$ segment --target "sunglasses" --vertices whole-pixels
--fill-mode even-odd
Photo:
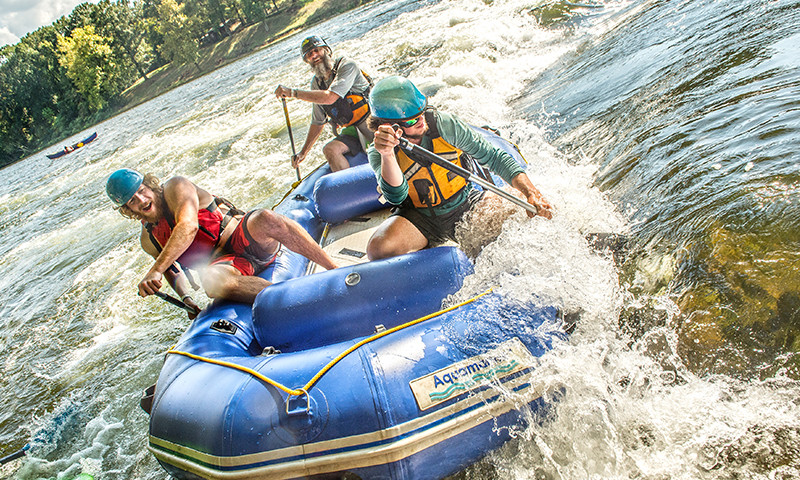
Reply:
[[[323,46],[318,46],[311,49],[304,54],[303,55],[303,59],[307,61],[308,60],[312,53],[320,51],[324,52],[325,47]]]
[[[419,116],[406,121],[401,121],[395,122],[399,125],[404,128],[407,128],[412,127],[417,124],[422,120],[422,115]]]

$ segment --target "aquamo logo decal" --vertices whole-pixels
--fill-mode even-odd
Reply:
[[[411,381],[410,386],[420,409],[425,410],[463,393],[488,384],[493,380],[500,379],[527,368],[531,368],[534,364],[534,357],[519,339],[513,338],[487,353],[463,360],[425,376]]]

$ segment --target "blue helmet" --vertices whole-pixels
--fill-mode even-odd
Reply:
[[[424,111],[427,105],[427,99],[412,82],[401,76],[391,76],[380,80],[374,85],[369,96],[369,103],[372,115],[381,119],[402,121],[416,117]]]
[[[144,176],[140,173],[132,169],[124,168],[116,171],[109,176],[106,187],[106,191],[109,197],[116,206],[120,207],[128,202],[137,191],[143,182]]]

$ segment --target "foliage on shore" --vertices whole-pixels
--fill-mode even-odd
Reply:
[[[193,0],[102,0],[96,4],[86,3],[78,5],[70,14],[25,36],[19,43],[0,48],[0,167],[10,164],[61,139],[75,134],[94,124],[211,71],[267,45],[294,31],[360,5],[367,0]]]

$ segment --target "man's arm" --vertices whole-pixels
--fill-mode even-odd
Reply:
[[[387,125],[381,125],[376,132],[373,144],[368,153],[370,163],[377,176],[382,193],[387,201],[395,206],[400,204],[408,197],[408,185],[398,164],[395,154],[395,147],[399,144],[398,137],[402,133]]]
[[[361,73],[361,71],[355,62],[344,57],[340,62],[336,75],[331,84],[324,90],[314,88],[317,85],[312,83],[312,90],[292,89],[279,85],[275,92],[276,96],[280,98],[294,97],[309,102],[321,105],[329,105],[344,97],[354,86]],[[366,80],[361,80],[361,82],[366,82]]]
[[[532,183],[526,173],[523,172],[516,175],[512,180],[511,185],[525,196],[527,202],[537,208],[537,214],[548,219],[552,219],[553,206],[547,201],[541,193]],[[536,216],[532,212],[526,212],[530,218]]]
[[[437,125],[442,136],[445,140],[474,158],[480,164],[487,167],[502,178],[507,183],[512,184],[514,177],[525,170],[509,153],[497,147],[456,116],[442,112],[437,112]]]
[[[193,183],[183,177],[173,177],[164,184],[164,195],[167,207],[173,213],[175,222],[171,235],[156,258],[155,262],[139,285],[139,294],[143,296],[152,295],[161,288],[162,284],[161,280],[164,272],[189,248],[199,228],[198,221],[199,200],[196,188]]]
[[[307,90],[293,89],[280,85],[276,88],[275,95],[279,98],[297,98],[312,103],[323,105],[329,105],[334,103],[341,97],[330,90]]]
[[[324,105],[329,105],[334,103],[341,97],[335,93],[329,90],[303,90],[295,89],[295,98],[317,104]]]
[[[528,203],[535,206],[538,210],[538,215],[551,219],[553,207],[532,183],[521,165],[507,152],[493,145],[480,134],[456,117],[451,115],[440,114],[438,124],[441,132],[446,140],[449,136],[453,140],[453,144],[475,158],[481,164],[487,166],[524,195]],[[534,213],[528,212],[529,217],[533,217]]]
[[[177,263],[173,263],[163,274],[164,277],[181,300],[188,306],[195,308],[198,313],[201,310],[190,295],[191,289],[191,285],[184,271],[178,267]],[[158,247],[154,244],[152,239],[146,229],[142,228],[140,242],[143,250],[157,260],[159,254]],[[189,318],[194,319],[197,315],[197,313],[186,312]]]

